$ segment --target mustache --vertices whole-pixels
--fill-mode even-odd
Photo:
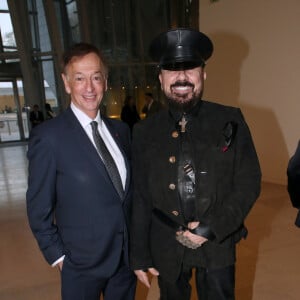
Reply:
[[[194,84],[190,83],[192,82],[186,81],[176,81],[175,83],[171,85],[171,89],[173,87],[186,87],[186,86],[194,88]]]

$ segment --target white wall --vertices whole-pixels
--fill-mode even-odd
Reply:
[[[300,137],[300,0],[222,0],[212,5],[209,0],[200,0],[200,30],[208,34],[213,40],[215,47],[214,53],[207,66],[207,77],[204,98],[208,100],[230,105],[237,106],[241,108],[251,130],[261,164],[264,181],[286,184],[286,167],[289,158],[293,153]]]

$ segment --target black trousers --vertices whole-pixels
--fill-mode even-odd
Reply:
[[[136,287],[136,276],[122,261],[120,264],[118,269],[114,275],[108,278],[99,278],[88,275],[83,272],[79,272],[71,268],[67,265],[63,267],[61,274],[61,288],[62,300],[99,300],[101,295],[103,295],[105,300],[134,300]]]
[[[224,268],[214,269],[209,269],[198,267],[195,268],[195,274],[196,286],[199,300],[234,300],[235,272],[235,266],[233,265]],[[192,276],[192,267],[184,267],[179,278],[174,284],[162,279],[159,275],[158,280],[161,295],[160,300],[190,300],[191,294],[191,289],[190,280]]]

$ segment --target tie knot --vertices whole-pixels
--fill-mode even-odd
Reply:
[[[97,121],[93,121],[90,123],[92,128],[94,131],[97,130],[98,126],[98,122]]]

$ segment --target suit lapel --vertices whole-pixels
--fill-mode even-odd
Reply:
[[[70,127],[71,133],[77,141],[78,149],[82,149],[83,153],[83,156],[91,162],[91,165],[95,167],[108,184],[112,184],[103,162],[98,153],[96,149],[78,120],[72,111],[70,107],[66,111],[66,119]]]

